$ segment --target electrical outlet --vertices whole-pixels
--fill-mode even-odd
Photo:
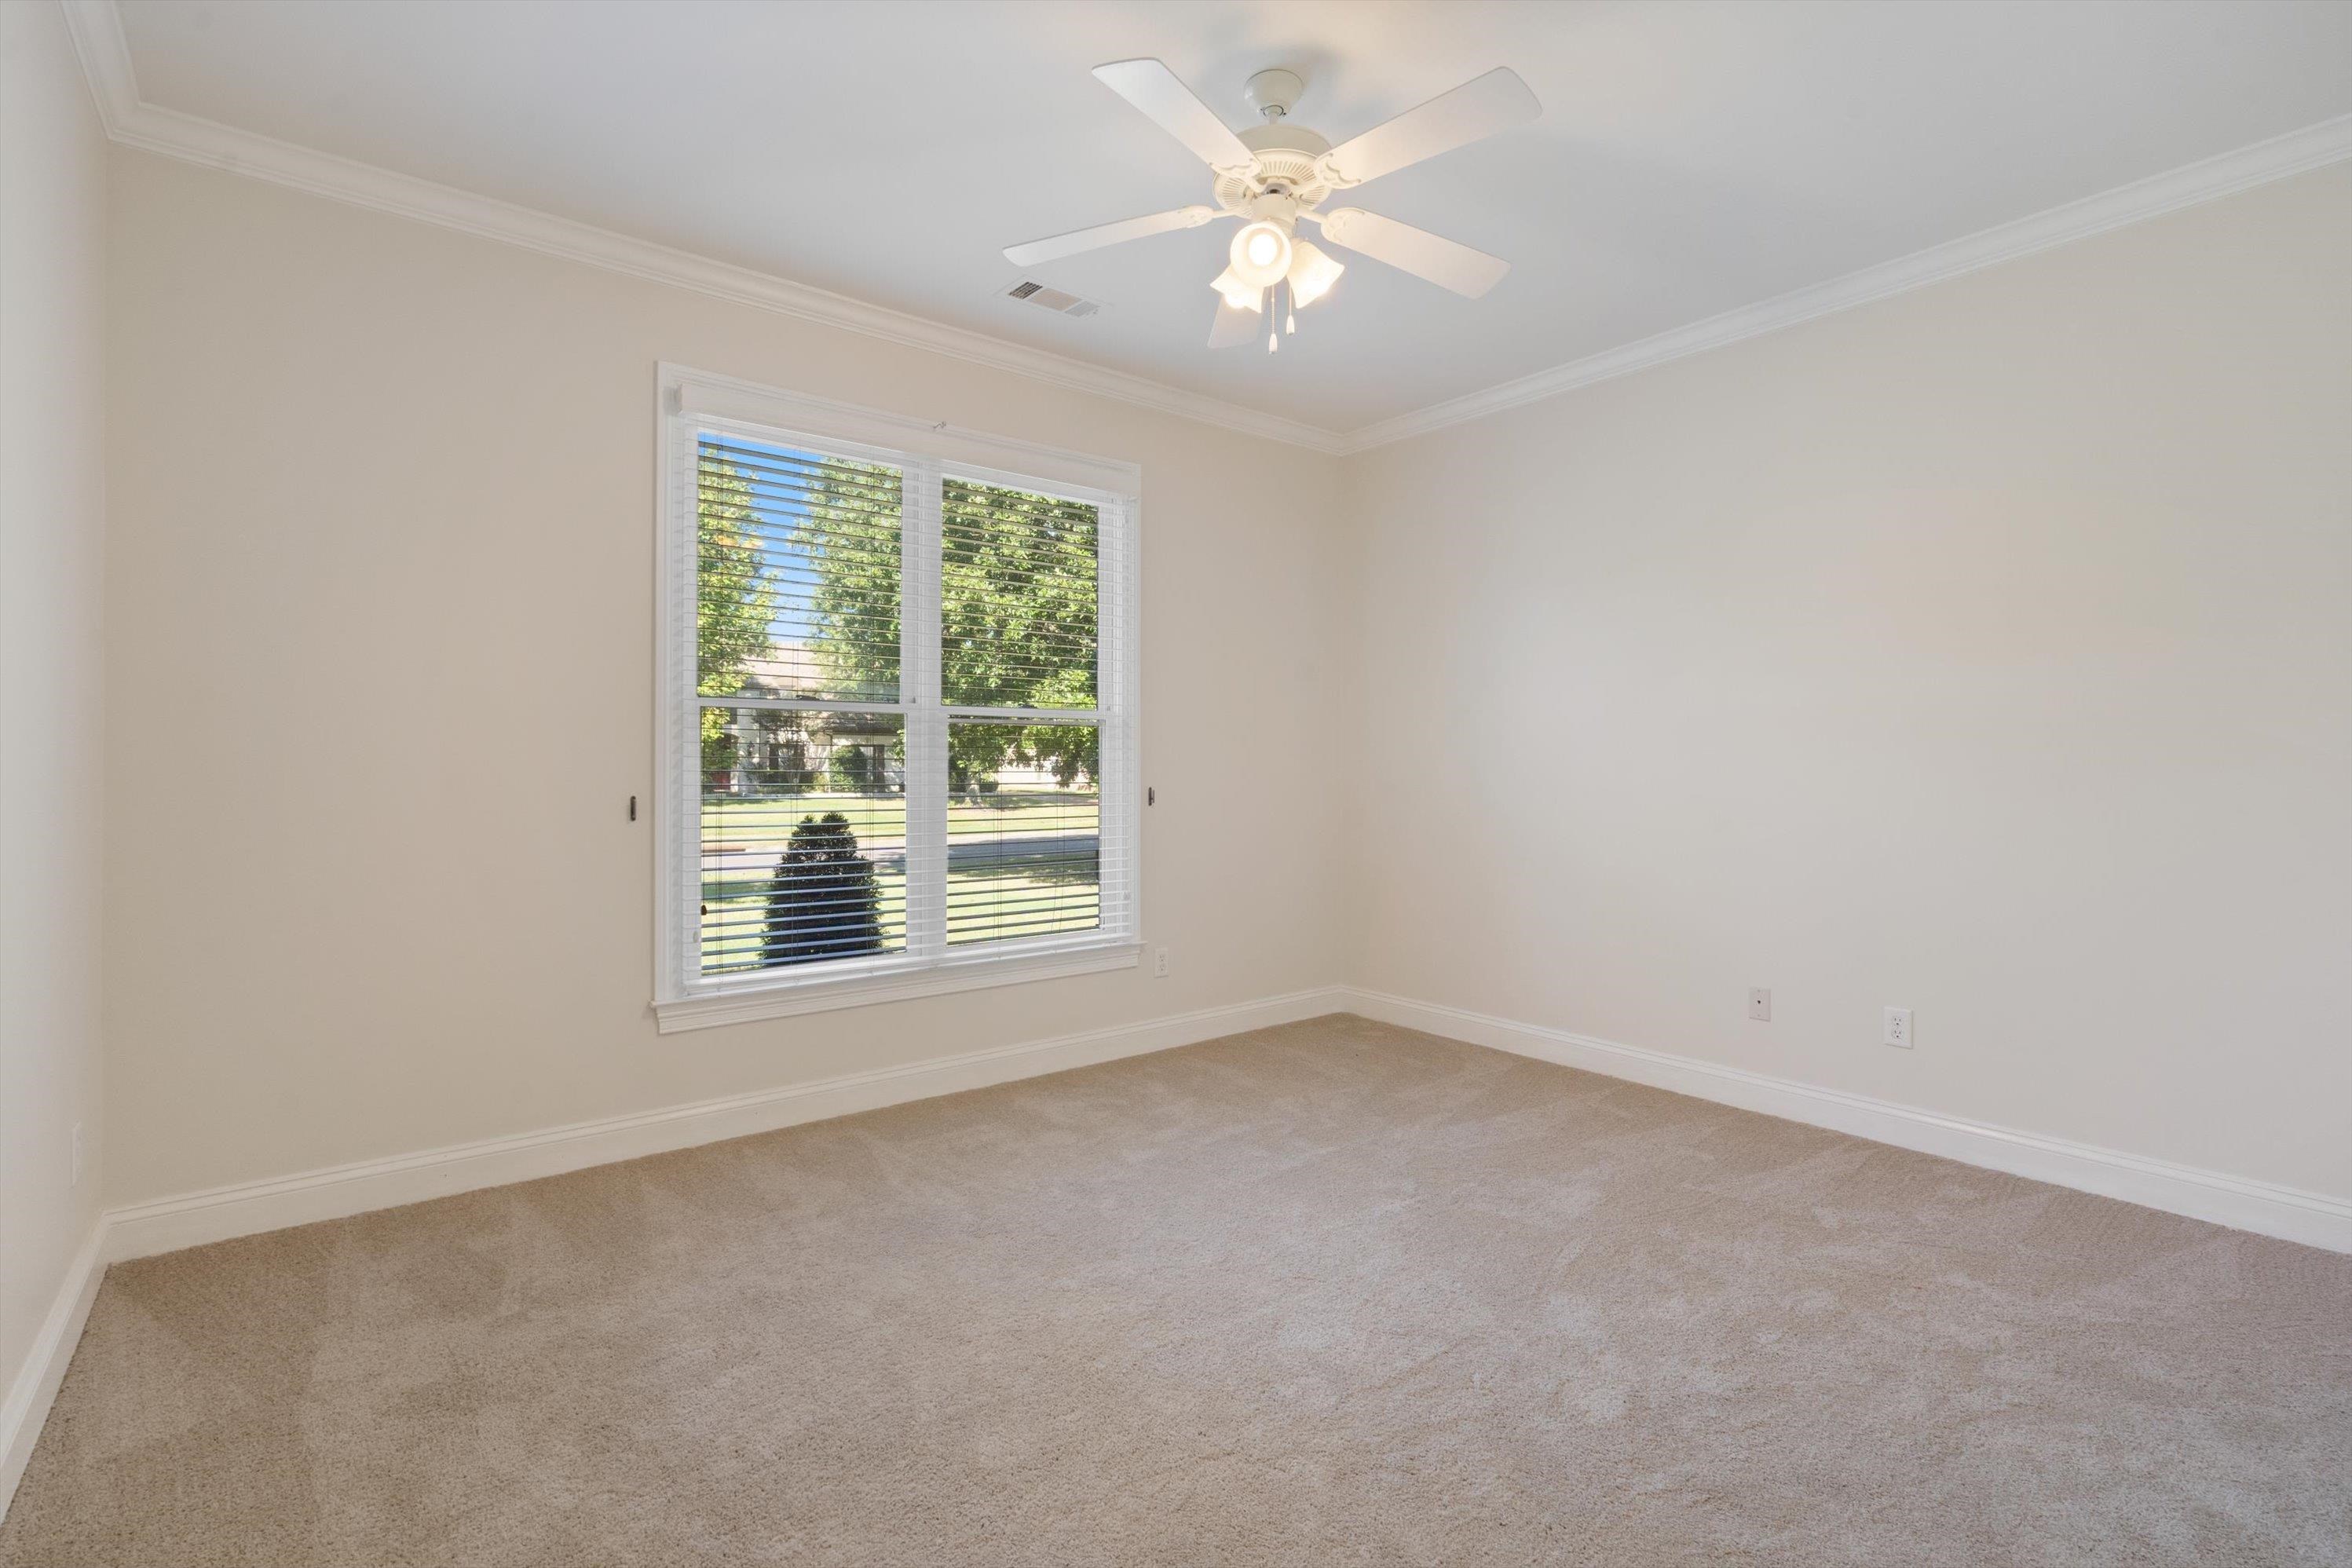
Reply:
[[[1171,971],[1170,951],[1166,946],[1155,948],[1153,971],[1156,977],[1167,977]]]
[[[1765,988],[1750,988],[1748,993],[1748,1018],[1759,1021],[1769,1021],[1771,1017],[1771,991]]]
[[[1912,1009],[1906,1008],[1888,1007],[1884,1009],[1884,1044],[1892,1047],[1910,1049],[1914,1046]]]
[[[79,1187],[82,1180],[85,1164],[85,1146],[84,1124],[77,1122],[70,1130],[70,1186]]]

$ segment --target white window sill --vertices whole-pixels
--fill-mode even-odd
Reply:
[[[953,957],[919,967],[891,969],[853,976],[814,976],[779,980],[771,977],[719,984],[693,995],[654,1003],[659,1032],[667,1033],[1136,967],[1143,946],[1139,942],[1119,940],[1004,955]]]

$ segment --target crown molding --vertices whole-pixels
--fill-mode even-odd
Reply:
[[[1052,352],[920,318],[792,280],[314,150],[144,102],[141,98],[114,0],[66,0],[67,17],[109,137],[121,144],[639,277],[1256,436],[1335,455],[1347,444],[1344,434]]]
[[[1976,271],[2352,157],[2352,114],[2336,118],[1832,279],[1343,434],[717,260],[152,105],[141,99],[115,0],[61,0],[78,50],[109,137],[129,146],[690,290],[1329,455],[1350,455],[1440,430]]]
[[[133,69],[115,0],[60,0],[71,40],[83,69],[103,129],[110,139],[118,139],[125,113],[141,102]]]
[[[1353,431],[1342,452],[1357,453],[1474,420],[1945,280],[2352,157],[2352,116],[2347,114],[1910,255]]]

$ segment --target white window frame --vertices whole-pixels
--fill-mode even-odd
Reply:
[[[1141,469],[1137,465],[972,432],[665,363],[658,366],[658,632],[655,809],[656,912],[655,1015],[662,1033],[1137,966],[1142,949],[1138,632]],[[1076,499],[1099,507],[1097,708],[1089,711],[1018,710],[1017,716],[1049,722],[1092,722],[1100,728],[1100,926],[1083,934],[1012,939],[958,949],[944,945],[944,909],[918,909],[910,888],[907,952],[747,973],[704,977],[700,972],[700,750],[695,637],[698,432],[708,430],[765,441],[799,441],[836,455],[893,464],[904,472],[902,627],[933,627],[929,639],[905,635],[898,702],[837,704],[855,710],[906,716],[908,841],[944,831],[947,724],[961,719],[1016,717],[1014,710],[949,706],[940,702],[939,661],[940,481],[955,476]]]

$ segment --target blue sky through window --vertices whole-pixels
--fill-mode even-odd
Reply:
[[[770,638],[776,643],[806,643],[816,630],[810,617],[811,551],[793,542],[792,537],[807,517],[806,485],[772,473],[761,476],[753,486],[749,507],[761,528],[762,569],[777,591],[777,611],[769,626]],[[724,438],[724,448],[781,457],[795,463],[814,465],[826,461],[824,454],[731,436]]]

